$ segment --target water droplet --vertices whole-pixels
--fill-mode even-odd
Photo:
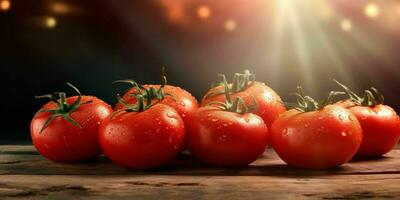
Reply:
[[[227,139],[226,135],[221,135],[219,138],[219,139],[221,142],[225,142]]]
[[[355,120],[354,117],[349,115],[348,118],[350,121],[354,121]]]
[[[182,106],[186,106],[186,105],[184,101],[182,101],[181,104]]]
[[[340,120],[344,120],[345,119],[343,115],[339,114],[339,116],[338,116]]]
[[[211,116],[210,112],[208,115],[207,113],[207,117],[211,117]]]
[[[178,148],[177,144],[176,146],[175,144],[174,149],[177,150]]]
[[[348,135],[345,133],[347,132],[342,131],[341,135],[344,136]]]
[[[176,119],[177,118],[175,114],[168,112],[166,115],[167,117]]]
[[[249,118],[245,118],[245,120],[248,124],[250,121],[250,119]]]
[[[234,122],[229,122],[228,125],[232,125],[233,123]]]
[[[308,123],[307,123],[303,126],[307,128],[311,125]]]
[[[155,119],[156,121],[160,121],[160,120],[157,116]]]
[[[218,126],[217,129],[219,130],[223,127],[220,126]]]
[[[97,121],[97,124],[100,125],[101,123],[101,121]]]
[[[214,118],[210,120],[213,122],[217,122],[219,120],[215,118]]]
[[[181,115],[182,118],[185,118],[186,116],[183,112]]]
[[[227,127],[229,125],[227,123],[223,123],[223,126]]]
[[[282,130],[282,134],[283,136],[287,136],[288,132],[288,129],[286,128]]]
[[[330,118],[334,118],[334,116],[332,115],[327,116]]]
[[[157,128],[156,131],[156,133],[160,133],[161,131],[161,129]]]
[[[321,116],[317,118],[320,120],[322,120],[324,118]]]

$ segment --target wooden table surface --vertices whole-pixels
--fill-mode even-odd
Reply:
[[[380,159],[364,161],[352,161],[337,169],[313,171],[296,169],[289,167],[274,154],[273,150],[267,150],[263,156],[249,167],[232,169],[207,166],[196,161],[187,154],[182,155],[168,166],[156,170],[142,171],[129,170],[116,166],[104,157],[100,157],[98,160],[84,163],[68,164],[49,161],[39,155],[31,145],[0,145],[0,199],[89,199],[210,199],[249,199],[253,200],[260,199],[400,199],[400,148],[395,149]]]

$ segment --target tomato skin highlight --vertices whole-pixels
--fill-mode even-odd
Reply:
[[[101,125],[99,132],[99,141],[104,153],[108,157],[118,165],[123,167],[135,169],[145,169],[156,168],[164,165],[175,158],[177,154],[181,151],[185,136],[185,127],[182,119],[177,112],[172,107],[162,104],[156,104],[147,110],[140,112],[124,112],[115,116],[111,119],[107,118]]]
[[[362,106],[357,106],[349,100],[336,103],[350,110],[357,118],[361,125],[362,129],[363,139],[360,147],[355,157],[362,158],[367,158],[378,157],[383,155],[387,153],[395,147],[399,140],[400,136],[400,121],[399,117],[395,111],[389,106],[380,104],[372,107]]]
[[[191,121],[188,127],[188,131],[187,146],[190,152],[197,158],[206,163],[221,166],[230,167],[245,166],[255,161],[258,157],[262,155],[267,145],[268,135],[268,128],[260,117],[251,113],[241,114],[222,110],[209,106],[198,108]]]
[[[360,124],[354,115],[345,108],[335,105],[328,105],[320,110],[308,112],[303,112],[293,109],[286,112],[279,116],[273,124],[271,130],[271,142],[272,146],[281,159],[289,165],[300,168],[313,169],[321,169],[337,167],[350,160],[356,153],[361,143],[362,137],[362,132]]]
[[[95,158],[102,152],[98,142],[98,130],[100,123],[112,113],[112,109],[110,105],[95,97],[91,96],[82,96],[82,102],[94,101],[90,103],[82,105],[74,112],[70,114],[71,118],[80,124],[82,128],[77,127],[60,116],[56,118],[41,132],[40,131],[47,119],[52,114],[44,112],[40,113],[32,119],[30,126],[31,137],[33,144],[40,154],[51,160],[61,162],[74,162],[87,160]],[[57,107],[53,102],[49,102],[42,107],[42,109],[53,109]],[[67,103],[72,104],[77,98],[77,96],[67,97]]]
[[[160,103],[170,106],[176,110],[185,122],[187,117],[190,117],[194,111],[198,108],[198,104],[196,99],[187,91],[179,87],[169,85],[165,85],[163,89],[165,93],[171,94],[173,97],[169,96],[165,96],[165,98]],[[130,94],[137,92],[136,88],[130,88],[122,97],[123,100],[130,104],[136,104],[136,98]],[[143,85],[143,87],[147,89],[154,86],[155,89],[159,89],[161,85]],[[116,103],[114,110],[119,110],[125,107],[120,103]]]
[[[236,93],[231,94],[233,100],[238,96],[244,100],[246,105],[251,105],[253,102],[253,96],[257,103],[258,108],[251,112],[261,117],[267,126],[270,127],[278,115],[286,111],[285,107],[282,103],[280,96],[273,90],[267,86],[263,83],[255,81],[254,83],[250,85],[247,89]],[[217,86],[210,89],[203,98],[201,102],[201,106],[206,106],[210,102],[215,101],[224,102],[225,98],[224,94],[220,94],[207,98],[205,96],[216,91],[223,90],[223,86]]]

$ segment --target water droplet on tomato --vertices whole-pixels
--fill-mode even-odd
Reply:
[[[160,120],[157,116],[155,119],[156,121],[160,121]]]
[[[175,145],[174,148],[176,151],[178,149],[178,145]]]
[[[307,123],[303,126],[307,128],[311,125],[308,123]]]
[[[347,135],[345,131],[342,131],[341,135],[345,137]]]
[[[317,118],[320,120],[322,120],[324,118],[321,116]]]
[[[343,115],[339,114],[339,116],[338,116],[340,120],[344,120],[345,119]]]
[[[185,118],[186,116],[183,112],[181,115],[182,118]]]
[[[219,120],[215,118],[214,118],[210,120],[213,122],[217,122]]]
[[[249,118],[245,118],[245,120],[248,124],[250,121],[250,119]]]
[[[228,125],[232,125],[233,123],[234,122],[229,122]]]
[[[97,124],[100,125],[101,123],[101,121],[97,121]]]
[[[160,133],[161,131],[161,129],[157,128],[156,131],[156,133]]]
[[[184,101],[182,101],[181,104],[182,106],[186,106],[186,105]]]
[[[227,139],[226,135],[221,135],[219,138],[219,139],[221,142],[225,142]]]
[[[223,126],[227,127],[229,125],[227,123],[223,123]]]
[[[287,136],[288,132],[288,129],[286,128],[285,127],[282,131],[282,135],[285,136]]]

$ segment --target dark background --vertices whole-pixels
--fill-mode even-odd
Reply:
[[[273,88],[286,100],[290,99],[288,93],[293,91],[298,84],[304,85],[307,92],[318,97],[323,97],[329,90],[337,88],[331,79],[335,78],[353,87],[356,91],[374,85],[386,95],[386,103],[400,111],[400,82],[399,78],[400,66],[400,1],[381,1],[315,1],[260,0],[248,1],[241,0],[223,1],[167,0],[91,1],[20,0],[6,0],[12,3],[9,8],[0,11],[0,65],[2,130],[0,140],[30,140],[29,125],[32,116],[46,100],[35,100],[34,96],[64,89],[71,94],[64,82],[70,82],[79,87],[82,93],[96,96],[111,104],[115,104],[115,94],[123,88],[111,84],[113,80],[131,78],[143,83],[158,83],[161,66],[166,66],[169,83],[183,87],[199,99],[219,72],[229,75],[247,68],[256,73],[258,81],[263,81]],[[371,2],[380,8],[379,15],[372,18],[365,15],[365,6]],[[45,22],[50,17],[58,21],[54,27],[48,27]]]

